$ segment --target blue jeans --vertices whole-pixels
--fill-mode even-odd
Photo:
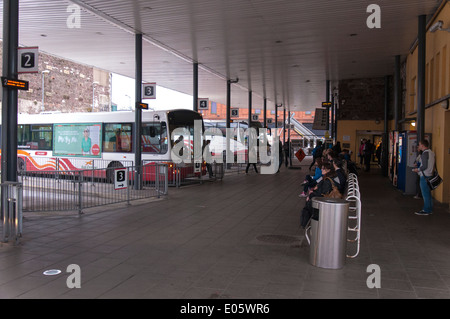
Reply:
[[[433,200],[431,195],[431,191],[427,183],[426,177],[422,176],[420,176],[420,187],[422,194],[424,202],[423,211],[430,213],[432,212],[433,204]]]

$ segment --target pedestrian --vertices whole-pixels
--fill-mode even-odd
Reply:
[[[370,165],[373,152],[373,145],[370,140],[371,139],[368,139],[365,144],[363,152],[365,167],[366,165],[365,171],[368,172],[370,171]]]
[[[212,170],[211,159],[212,159],[211,152],[209,145],[210,145],[210,140],[206,140],[205,144],[204,144],[202,153],[206,164],[205,163],[209,176],[209,178],[212,178],[214,175]]]
[[[360,158],[360,165],[362,165],[364,161],[364,150],[365,144],[367,140],[366,139],[362,139],[361,142],[359,149],[359,153],[358,155]]]
[[[428,215],[432,214],[433,204],[433,199],[431,195],[431,190],[428,185],[427,178],[433,176],[434,166],[435,168],[435,155],[433,151],[429,149],[429,142],[426,140],[419,141],[418,150],[423,152],[420,157],[420,167],[412,170],[420,175],[420,188],[424,202],[423,208],[419,212],[415,212],[415,214],[420,215]]]
[[[285,143],[283,147],[284,151],[285,162],[285,166],[288,167],[289,162],[288,162],[289,160],[292,167],[291,150],[291,144],[289,138]]]
[[[281,142],[281,140],[278,141],[279,147],[279,165],[277,173],[279,173],[283,162],[283,154],[284,154],[283,150],[283,146]]]

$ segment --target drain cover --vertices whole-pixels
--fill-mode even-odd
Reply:
[[[268,234],[264,235],[261,235],[256,237],[257,240],[261,242],[272,244],[278,244],[282,245],[295,244],[300,242],[301,238],[295,236],[283,235],[275,235]]]
[[[61,270],[55,269],[51,269],[53,270],[47,270],[43,272],[44,275],[49,276],[57,275],[61,273]]]

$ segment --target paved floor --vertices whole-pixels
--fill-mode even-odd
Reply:
[[[359,178],[363,208],[361,253],[356,259],[347,259],[345,267],[339,270],[328,270],[315,267],[309,263],[309,248],[299,227],[299,215],[305,201],[297,196],[300,192],[299,185],[307,171],[307,165],[302,170],[282,168],[281,173],[274,175],[239,174],[218,182],[169,190],[169,196],[164,200],[106,207],[88,210],[79,218],[75,212],[72,216],[25,216],[23,237],[20,245],[4,244],[0,245],[0,298],[178,298],[193,299],[223,298],[280,299],[303,298],[450,298],[450,217],[448,206],[437,205],[432,216],[417,216],[412,213],[421,208],[421,201],[403,195],[389,184],[389,180],[375,173],[361,173]],[[368,289],[366,281],[369,275],[366,268],[371,264],[378,264],[381,270],[381,289]],[[70,264],[80,265],[81,274],[81,288],[68,288],[66,282],[71,274],[66,271]],[[60,269],[62,274],[54,276],[44,276],[43,272],[49,269]]]

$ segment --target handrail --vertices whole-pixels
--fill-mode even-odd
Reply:
[[[352,238],[347,238],[347,242],[356,242],[356,253],[353,255],[347,255],[348,258],[354,258],[358,255],[360,250],[361,230],[361,197],[357,175],[351,172],[348,176],[348,183],[346,200],[350,202],[349,213],[352,213],[352,215],[349,214],[348,219],[356,223],[353,227],[348,224],[348,232],[356,232],[356,237]]]

